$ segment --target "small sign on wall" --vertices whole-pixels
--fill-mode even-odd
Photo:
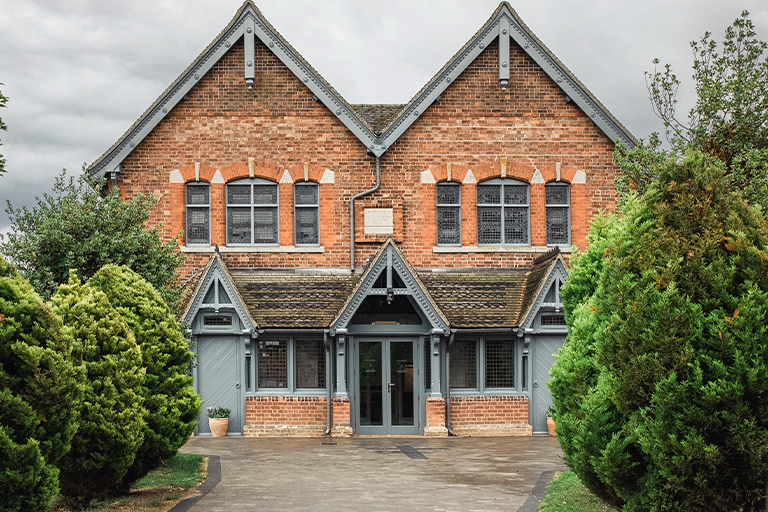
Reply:
[[[366,208],[364,211],[364,233],[368,235],[393,234],[394,230],[393,212],[393,208]]]

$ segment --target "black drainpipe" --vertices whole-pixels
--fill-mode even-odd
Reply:
[[[331,341],[327,331],[324,331],[324,343],[326,355],[326,399],[327,403],[326,414],[326,426],[325,435],[330,435],[331,431],[332,415],[332,359]]]
[[[376,182],[374,187],[366,191],[360,193],[354,196],[350,200],[350,228],[351,232],[350,237],[350,256],[351,260],[350,267],[354,272],[355,266],[355,226],[354,203],[357,199],[377,191],[380,185],[380,157],[376,155]]]
[[[450,349],[454,341],[454,336],[455,332],[451,331],[446,351],[446,362],[445,366],[446,370],[446,393],[445,416],[445,422],[449,437],[455,435],[451,426],[450,405],[450,372],[449,357]]]

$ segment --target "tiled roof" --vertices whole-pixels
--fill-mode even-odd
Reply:
[[[355,104],[350,106],[355,110],[359,117],[368,124],[376,135],[380,135],[396,118],[406,105],[400,104]]]
[[[527,270],[499,270],[477,271],[464,269],[440,272],[419,272],[418,275],[443,313],[448,319],[452,328],[515,328]]]
[[[347,298],[351,293],[360,276],[346,272],[305,271],[246,269],[232,269],[230,274],[251,315],[261,328],[276,329],[327,328]]]
[[[521,294],[521,302],[518,315],[515,321],[516,326],[521,324],[524,320],[540,293],[555,264],[559,261],[564,261],[560,253],[559,248],[555,248],[542,255],[535,259],[531,268],[526,277],[524,289]]]

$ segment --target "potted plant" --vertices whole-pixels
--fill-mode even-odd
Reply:
[[[554,414],[554,410],[552,406],[550,406],[547,412],[547,423],[549,434],[549,435],[554,436],[556,436],[556,434],[555,427],[556,429],[554,418],[553,419]]]
[[[213,437],[221,437],[226,435],[228,427],[230,409],[222,407],[207,407],[207,412],[208,412],[210,432]]]

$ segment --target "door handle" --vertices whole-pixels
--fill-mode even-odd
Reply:
[[[391,390],[396,384],[394,383],[388,383],[388,392],[390,392],[391,394]]]

